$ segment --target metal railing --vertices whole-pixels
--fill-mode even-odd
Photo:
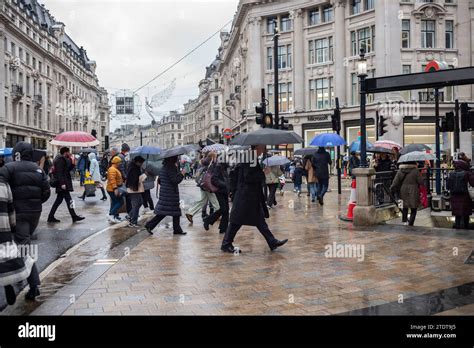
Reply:
[[[398,199],[395,194],[390,191],[390,188],[398,170],[397,171],[377,172],[372,179],[371,189],[373,202],[374,206],[379,207],[387,206],[391,204],[395,204]],[[441,193],[446,195],[450,192],[447,188],[447,183],[449,175],[454,169],[442,168],[438,169],[434,168],[420,168],[418,169],[424,177],[424,185],[427,189],[428,195],[428,199],[431,206],[431,199],[436,189],[436,172],[440,172]]]

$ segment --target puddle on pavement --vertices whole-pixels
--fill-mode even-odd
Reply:
[[[130,238],[137,234],[139,230],[122,227],[121,228],[111,229],[97,236],[81,246],[69,255],[53,270],[42,280],[41,293],[36,302],[27,302],[21,298],[17,298],[17,303],[15,307],[9,307],[1,314],[12,315],[29,315],[44,302],[66,285],[68,284],[98,260],[106,258],[110,251]]]

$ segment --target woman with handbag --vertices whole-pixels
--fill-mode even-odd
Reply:
[[[167,216],[171,216],[173,219],[173,233],[176,235],[183,235],[187,234],[182,229],[180,225],[181,207],[180,209],[179,185],[182,181],[184,177],[184,170],[179,171],[178,156],[164,158],[163,166],[159,172],[158,183],[160,187],[159,199],[154,210],[155,216],[145,224],[146,230],[151,234],[153,234],[152,230]]]
[[[204,187],[203,185],[206,180],[206,174],[208,185],[210,180],[211,172],[208,173],[208,169],[215,160],[216,154],[212,152],[209,152],[204,159],[201,160],[201,166],[198,172],[196,180],[197,186],[200,187],[201,198],[193,204],[193,206],[189,208],[186,214],[186,217],[191,224],[193,224],[193,216],[199,211],[203,208],[207,201],[211,203],[215,211],[219,210],[220,206],[217,198],[215,194]]]
[[[416,162],[407,162],[399,166],[399,169],[390,188],[391,192],[400,194],[398,195],[403,202],[402,217],[402,221],[410,226],[414,225],[418,207],[420,206],[419,186],[423,185],[424,181],[418,170],[418,166]],[[410,218],[408,219],[409,209],[410,211]]]
[[[89,170],[91,180],[94,182],[95,188],[99,188],[102,192],[102,196],[101,200],[104,201],[108,200],[106,195],[105,190],[101,182],[101,176],[99,162],[98,162],[95,154],[93,153],[89,153],[88,158],[89,158],[90,166],[90,172]],[[78,198],[82,199],[84,201],[87,195],[86,194],[86,185],[84,185],[84,190],[83,195]],[[94,189],[94,187],[91,188]],[[92,195],[95,196],[95,194]]]
[[[111,165],[107,173],[107,184],[106,189],[111,199],[110,208],[108,218],[110,223],[118,223],[122,221],[119,216],[119,211],[123,203],[122,193],[121,193],[119,188],[123,185],[123,180],[121,172],[119,168],[122,160],[118,155],[111,160]]]

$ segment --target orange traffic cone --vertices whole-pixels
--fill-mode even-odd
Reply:
[[[340,219],[344,221],[353,221],[353,211],[356,206],[356,179],[353,179],[351,185],[351,193],[348,205],[348,209],[346,217],[341,216]]]

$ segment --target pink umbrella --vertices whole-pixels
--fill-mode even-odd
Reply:
[[[100,143],[95,137],[88,133],[80,131],[71,131],[67,132],[64,132],[56,136],[50,143],[53,145],[64,146],[77,147],[96,146]]]
[[[392,150],[395,147],[399,150],[403,147],[399,144],[393,141],[387,140],[378,140],[380,141],[376,141],[373,145],[375,147],[380,147]]]

